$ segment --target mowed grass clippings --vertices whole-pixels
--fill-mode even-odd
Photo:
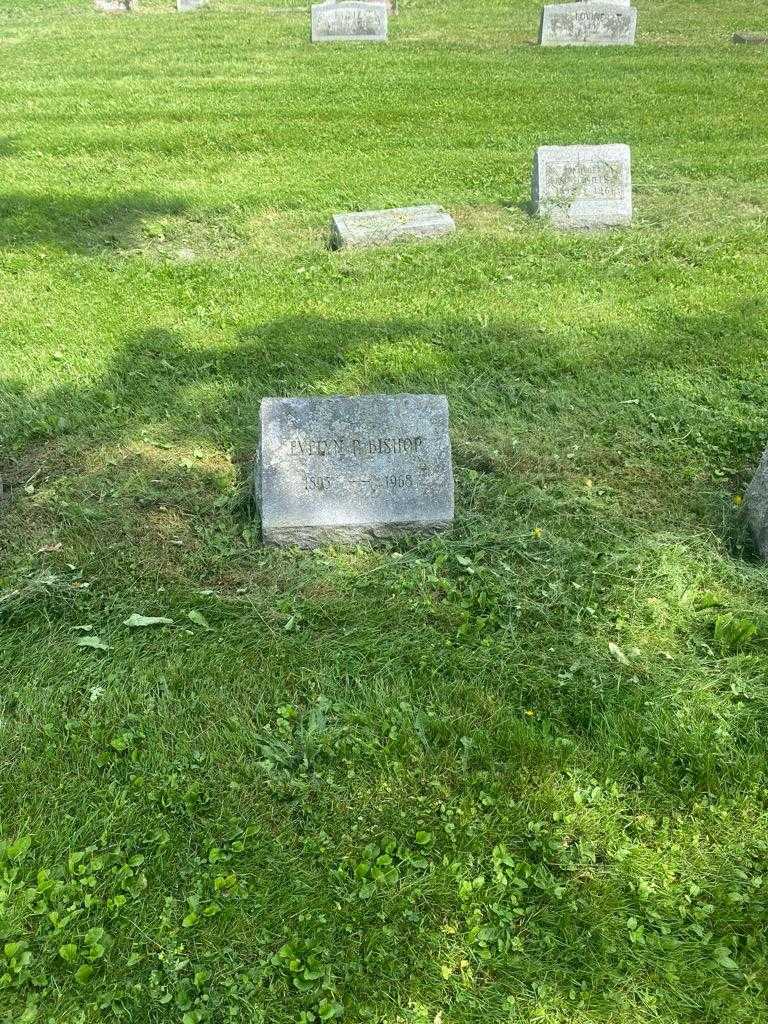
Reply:
[[[766,51],[730,45],[733,31],[766,31],[764,5],[745,0],[641,4],[636,48],[538,50],[539,2],[403,0],[387,46],[310,46],[305,6],[214,0],[199,15],[175,15],[172,1],[146,0],[132,17],[96,15],[87,0],[7,0],[0,12],[0,479],[0,1021],[21,1022],[460,1024],[757,1024],[768,1020],[767,583],[741,523],[739,501],[768,435]],[[248,491],[262,396],[445,392],[451,405],[458,515],[452,536],[373,549],[263,550]],[[632,146],[636,218],[628,231],[559,235],[530,218],[527,206],[536,145],[611,142]],[[459,233],[439,243],[342,254],[326,250],[333,212],[439,202],[456,216]]]

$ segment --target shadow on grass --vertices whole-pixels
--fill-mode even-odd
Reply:
[[[148,217],[179,214],[187,207],[181,200],[159,198],[150,194],[129,192],[118,198],[105,199],[64,196],[52,197],[31,197],[22,193],[0,194],[0,249],[23,249],[42,245],[61,248],[69,252],[87,254],[99,249],[115,245],[126,247],[138,243],[140,225]]]
[[[471,320],[371,320],[293,316],[240,327],[231,342],[191,346],[179,332],[157,327],[129,338],[91,383],[54,385],[41,398],[31,399],[23,382],[8,381],[0,394],[9,451],[56,433],[55,422],[64,419],[69,434],[84,432],[95,443],[110,443],[142,424],[165,431],[176,440],[205,437],[245,458],[256,446],[259,403],[264,396],[404,391],[446,393],[451,401],[454,424],[483,423],[488,432],[557,427],[565,439],[576,430],[601,446],[615,445],[616,429],[662,470],[669,455],[689,451],[691,456],[720,454],[734,480],[750,466],[763,446],[764,406],[760,381],[765,345],[754,325],[768,321],[768,305],[753,300],[720,312],[688,316],[648,313],[644,326],[636,331],[605,325],[598,342],[579,330],[543,331],[538,325],[509,319],[485,325]],[[92,208],[93,222],[105,223],[122,209],[123,224],[136,223],[145,211],[160,212],[170,207],[136,201],[133,205],[108,204]],[[69,239],[76,245],[77,228]]]

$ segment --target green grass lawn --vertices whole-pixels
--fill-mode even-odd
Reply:
[[[176,16],[171,0],[145,0],[135,17],[97,16],[87,0],[5,0],[0,11],[0,960],[0,1022],[246,1024],[342,1020],[351,1024],[757,1024],[768,1021],[768,576],[745,538],[737,504],[768,436],[768,49],[730,45],[735,30],[768,31],[768,12],[758,0],[641,0],[635,49],[539,50],[539,0],[403,0],[387,46],[309,46],[305,7],[216,0],[201,15]],[[452,536],[376,549],[263,550],[246,489],[263,395],[445,392],[451,405],[458,517]],[[607,142],[632,145],[636,218],[632,229],[595,235],[555,234],[526,210],[536,145]],[[346,253],[325,248],[332,212],[434,202],[447,206],[460,230],[443,243]],[[173,619],[172,625],[128,628],[132,613]]]

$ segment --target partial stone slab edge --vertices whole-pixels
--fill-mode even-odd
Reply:
[[[453,529],[453,522],[449,520],[420,520],[400,523],[339,525],[331,527],[314,526],[310,527],[298,527],[294,526],[262,528],[262,541],[265,546],[295,547],[310,549],[337,544],[348,546],[357,543],[362,544],[411,536],[433,535],[448,532]]]
[[[754,45],[759,45],[768,46],[768,35],[752,33],[735,33],[732,37],[732,42],[735,44]]]
[[[752,480],[745,492],[743,505],[745,517],[759,554],[763,561],[768,561],[768,447],[762,455]]]

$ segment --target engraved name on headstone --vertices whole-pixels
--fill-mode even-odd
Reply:
[[[265,544],[313,547],[329,543],[357,543],[368,538],[385,538],[410,533],[432,533],[450,528],[454,514],[454,491],[447,400],[444,396],[399,394],[322,398],[265,398],[261,405],[261,435],[255,492],[261,508],[262,539]]]
[[[344,0],[340,2],[329,0],[329,2],[311,5],[311,42],[355,41],[368,42],[386,42],[388,37],[388,11],[386,3],[357,0]]]
[[[331,234],[330,243],[332,248],[378,246],[409,239],[414,240],[438,237],[454,232],[457,227],[451,216],[439,205],[396,208],[387,210],[357,212],[334,215],[331,222]]]
[[[542,9],[539,40],[541,46],[585,46],[634,45],[637,20],[637,9],[619,4],[581,0],[582,2],[548,5]]]
[[[534,163],[532,197],[534,210],[539,216],[546,217],[558,228],[587,229],[631,224],[632,213],[631,156],[629,146],[619,144],[594,146],[544,146],[537,150]]]

